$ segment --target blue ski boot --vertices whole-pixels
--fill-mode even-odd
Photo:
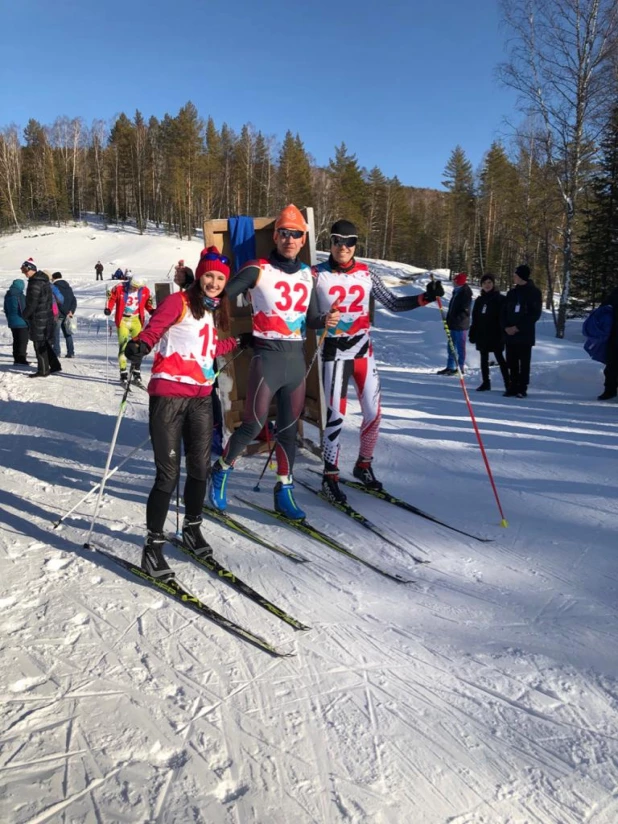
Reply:
[[[227,485],[228,477],[233,468],[230,466],[224,468],[219,460],[213,464],[211,471],[209,491],[208,496],[211,506],[215,509],[223,511],[227,508]]]
[[[295,521],[305,520],[306,516],[305,512],[300,509],[295,501],[293,493],[294,485],[291,480],[285,483],[278,481],[275,486],[274,491],[274,504],[275,510],[290,520]]]

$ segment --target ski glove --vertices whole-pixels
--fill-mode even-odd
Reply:
[[[127,342],[124,354],[129,361],[136,366],[139,367],[144,356],[150,352],[150,347],[144,342],[137,339],[133,339]]]
[[[111,311],[109,308],[105,308],[104,310],[104,314],[105,316],[109,316],[111,315]]]
[[[437,297],[444,297],[444,290],[442,285],[439,280],[437,281],[430,281],[427,285],[426,291],[424,294],[424,299],[428,302],[434,302]]]
[[[240,333],[236,338],[237,345],[241,349],[253,348],[253,337],[252,333]]]

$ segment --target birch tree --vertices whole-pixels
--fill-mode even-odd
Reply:
[[[4,129],[0,135],[0,198],[5,200],[13,222],[17,231],[21,230],[17,214],[17,210],[19,202],[21,185],[21,152],[17,128],[13,125]]]
[[[535,120],[542,130],[546,161],[552,169],[561,194],[564,216],[562,228],[562,284],[556,321],[556,337],[564,337],[572,274],[573,252],[573,233],[579,198],[587,181],[586,167],[597,141],[600,129],[609,109],[609,101],[616,96],[615,68],[618,30],[618,5],[615,0],[503,0],[504,19],[512,36],[510,59],[499,67],[499,75],[504,83],[518,92],[520,108]]]

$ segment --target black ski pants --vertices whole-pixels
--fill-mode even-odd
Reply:
[[[480,350],[480,357],[481,373],[483,382],[490,382],[489,356],[492,354],[496,360],[499,366],[504,382],[506,388],[508,388],[508,383],[509,379],[507,365],[503,352],[503,349],[498,349],[490,350],[484,349]]]
[[[303,409],[305,397],[305,372],[306,368],[303,346],[299,344],[292,350],[280,351],[263,349],[256,351],[250,365],[245,409],[242,423],[233,433],[224,450],[223,459],[227,464],[232,464],[262,429],[267,420],[270,406],[274,398],[276,406],[276,441],[277,475],[288,475],[292,473],[295,458],[297,423]]]
[[[13,340],[13,356],[15,364],[27,364],[27,346],[29,338],[29,331],[28,327],[11,328]]]
[[[506,343],[506,361],[508,369],[509,381],[509,390],[517,392],[526,392],[530,381],[530,370],[532,346],[528,344],[520,343]]]
[[[52,372],[56,372],[61,371],[61,365],[55,353],[51,342],[47,340],[34,342],[34,347],[37,360],[37,370],[39,374],[47,376]]]
[[[178,482],[180,473],[181,443],[185,443],[186,479],[184,489],[185,514],[190,517],[200,517],[204,502],[209,472],[213,422],[211,396],[189,398],[179,397],[151,396],[149,408],[149,430],[155,458],[156,472],[155,482],[148,499],[146,517],[148,531],[163,532],[172,496]]]
[[[618,390],[618,336],[612,340],[611,336],[608,344],[606,365],[604,371],[604,383],[606,391],[614,392]]]

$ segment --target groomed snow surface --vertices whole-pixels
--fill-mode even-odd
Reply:
[[[327,824],[332,821],[377,824],[614,824],[618,819],[618,499],[618,405],[594,400],[602,388],[601,369],[583,353],[578,323],[558,342],[549,315],[540,322],[529,398],[503,399],[498,373],[491,394],[473,392],[480,381],[477,352],[470,351],[467,382],[509,525],[503,530],[457,379],[435,376],[447,358],[439,311],[433,306],[396,316],[377,309],[375,343],[383,387],[383,423],[374,469],[391,492],[461,528],[494,540],[477,542],[353,491],[348,499],[402,544],[400,550],[374,537],[301,488],[297,496],[313,522],[369,560],[415,578],[416,585],[400,585],[233,502],[231,510],[263,533],[310,559],[300,566],[213,525],[207,530],[221,562],[312,629],[296,632],[171,549],[167,554],[181,581],[211,607],[252,629],[295,657],[275,659],[226,633],[82,546],[94,511],[93,501],[85,502],[57,531],[51,528],[101,477],[120,402],[114,336],[107,344],[102,310],[111,272],[120,263],[152,283],[163,279],[180,256],[195,266],[202,243],[91,226],[38,230],[0,238],[0,288],[3,294],[29,255],[43,268],[62,271],[78,294],[77,359],[63,361],[63,374],[30,382],[12,362],[9,329],[0,325],[1,538],[0,617],[1,668],[0,820],[14,824],[53,822],[202,822],[209,824]],[[144,532],[145,504],[155,471],[147,446],[110,479],[95,530],[100,542],[125,558],[139,559]],[[113,466],[147,438],[147,395],[134,390],[122,423]],[[243,459],[231,479],[231,490],[271,506],[272,472],[256,494],[252,489],[264,458]],[[342,468],[350,472],[358,447],[359,410],[352,391],[342,451]],[[381,270],[401,295],[419,288],[393,279],[414,269],[390,264]],[[295,475],[309,481],[318,459],[301,452]],[[94,265],[99,257],[105,266],[105,283],[95,282]],[[425,556],[431,564],[415,567],[410,554]]]

